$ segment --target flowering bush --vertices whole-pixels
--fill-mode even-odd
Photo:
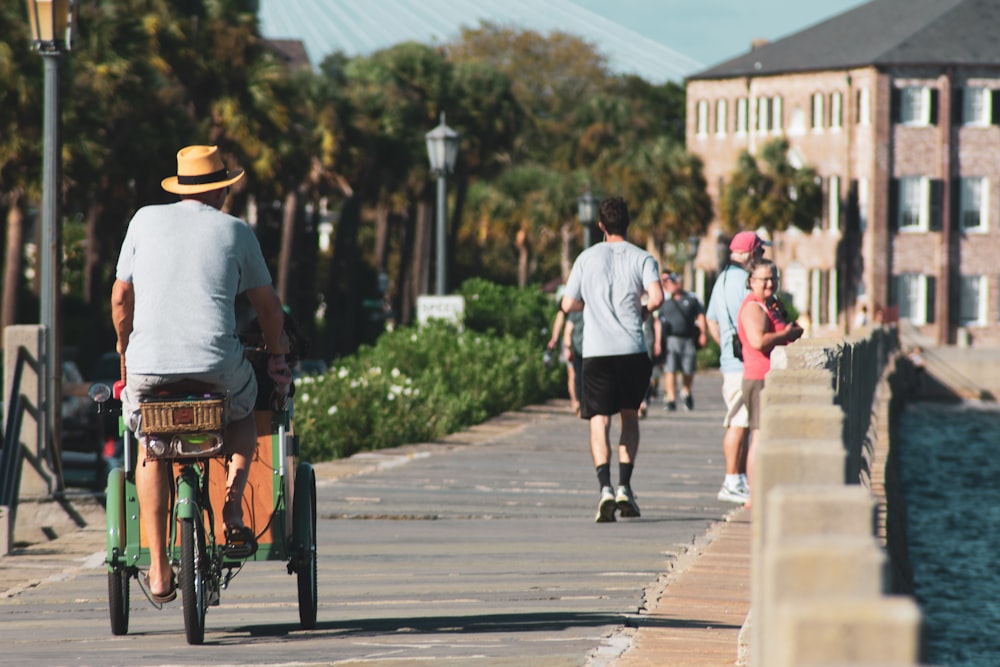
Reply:
[[[484,333],[468,327],[463,331],[438,320],[419,328],[405,327],[383,334],[374,347],[362,347],[355,355],[343,359],[324,375],[300,378],[296,381],[295,428],[301,439],[303,458],[316,461],[349,456],[355,452],[431,440],[483,421],[502,412],[554,397],[565,390],[565,368],[544,368],[541,351],[545,312],[532,316],[529,308],[521,310],[520,326],[532,323],[519,337],[508,333]],[[504,312],[503,299],[493,293],[489,309]],[[536,301],[542,307],[554,308],[551,301]],[[466,293],[467,303],[474,298]]]

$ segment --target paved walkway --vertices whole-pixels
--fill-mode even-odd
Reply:
[[[720,375],[707,372],[696,379],[696,411],[666,414],[658,403],[642,425],[642,443],[634,484],[644,517],[601,527],[591,524],[598,494],[586,446],[585,426],[570,415],[565,400],[511,413],[434,444],[409,446],[316,465],[319,488],[319,518],[366,520],[378,511],[390,517],[418,510],[427,495],[441,493],[424,478],[428,469],[439,475],[453,505],[433,517],[445,520],[490,514],[494,522],[549,526],[567,543],[547,553],[544,539],[516,544],[519,555],[531,548],[544,557],[562,557],[560,549],[572,547],[572,535],[577,534],[577,551],[585,547],[615,549],[616,539],[630,562],[660,562],[662,574],[633,579],[637,588],[622,591],[621,573],[601,569],[616,580],[601,590],[606,609],[618,608],[622,624],[579,660],[597,666],[720,666],[737,664],[738,637],[749,607],[749,512],[714,499],[722,479]],[[0,602],[47,583],[74,577],[81,569],[99,567],[104,546],[103,519],[45,544],[22,547],[0,561]],[[582,608],[597,609],[590,596],[579,596]],[[339,567],[349,567],[349,558],[331,554]],[[341,586],[336,595],[349,600],[350,586]],[[357,568],[373,567],[370,557],[358,560]],[[396,487],[389,492],[375,486],[387,481]],[[343,540],[342,549],[351,549],[350,540]]]

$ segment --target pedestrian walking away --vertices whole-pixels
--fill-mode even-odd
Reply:
[[[560,307],[566,312],[583,311],[584,330],[581,417],[589,421],[589,443],[600,489],[596,522],[613,522],[617,511],[622,517],[639,517],[641,513],[630,485],[640,441],[638,410],[648,390],[652,366],[643,332],[643,322],[663,301],[657,262],[650,254],[626,240],[630,219],[626,202],[620,197],[611,197],[602,201],[599,207],[599,227],[605,236],[604,241],[582,252],[573,265]],[[611,486],[611,458],[610,427],[615,413],[620,419],[620,441],[618,447],[619,481],[617,492]]]
[[[735,235],[730,242],[730,260],[717,277],[706,312],[707,329],[720,348],[720,367],[723,377],[722,393],[727,407],[723,422],[724,429],[723,446],[725,466],[725,479],[718,495],[719,500],[743,504],[749,500],[749,488],[746,472],[748,417],[742,394],[743,365],[742,358],[735,355],[733,341],[738,340],[735,322],[738,318],[739,310],[749,290],[747,286],[748,267],[751,260],[763,254],[765,246],[771,245],[752,231],[742,231]]]
[[[742,345],[744,365],[744,373],[742,385],[743,399],[747,409],[750,434],[750,441],[747,462],[748,482],[752,496],[754,459],[759,437],[760,419],[760,393],[764,387],[765,377],[770,368],[770,356],[774,347],[788,344],[797,340],[803,335],[803,328],[794,322],[788,322],[787,314],[781,301],[778,297],[779,278],[777,269],[771,260],[759,258],[752,262],[747,284],[751,292],[745,298],[738,316],[738,335]]]
[[[289,352],[282,307],[253,230],[244,221],[222,212],[230,187],[243,178],[243,169],[227,170],[216,146],[187,146],[177,153],[177,175],[162,180],[163,190],[181,196],[180,202],[142,207],[130,220],[118,261],[111,302],[118,351],[127,365],[126,385],[121,395],[124,417],[145,443],[138,418],[139,400],[163,385],[190,379],[229,394],[229,419],[224,438],[230,458],[223,512],[227,548],[252,555],[256,548],[255,535],[243,522],[243,495],[257,443],[253,412],[257,391],[254,372],[237,334],[236,297],[245,294],[257,315],[264,341],[270,353],[268,372],[273,381],[286,387],[292,380],[284,355]],[[161,603],[176,599],[176,584],[166,552],[166,533],[172,468],[169,462],[148,458],[143,445],[135,475],[138,494],[140,530],[150,549],[150,566],[145,581],[152,600]]]
[[[707,344],[707,328],[703,305],[695,294],[685,290],[681,278],[675,273],[664,272],[661,276],[661,283],[664,294],[664,301],[656,314],[654,329],[656,333],[656,345],[661,351],[663,368],[662,373],[665,407],[669,412],[677,409],[676,385],[679,373],[681,382],[681,401],[687,411],[693,410],[694,406],[692,390],[693,380],[696,371],[697,351]]]

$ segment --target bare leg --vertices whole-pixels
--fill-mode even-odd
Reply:
[[[580,406],[578,397],[576,391],[576,383],[575,370],[572,362],[567,364],[566,363],[568,383],[568,391],[572,406],[574,411],[578,411]]]
[[[619,459],[619,463],[634,463],[637,453],[639,445],[639,418],[636,410],[623,410],[620,412],[621,426],[621,435],[618,453]]]
[[[692,391],[693,379],[693,374],[684,373],[682,376],[682,385],[684,390],[687,395],[691,395]]]
[[[610,462],[610,446],[609,442],[610,424],[611,422],[610,417],[602,415],[595,415],[589,419],[590,433],[590,444],[593,461],[595,468]]]
[[[229,424],[226,430],[226,438],[227,448],[231,456],[228,470],[226,502],[223,508],[223,520],[226,527],[243,526],[243,497],[248,478],[249,469],[253,459],[257,444],[256,437],[256,426],[253,413],[244,418]]]
[[[664,388],[664,400],[667,402],[676,402],[676,378],[674,372],[666,372],[663,374]]]
[[[140,528],[149,550],[150,556],[149,578],[151,592],[158,595],[164,594],[170,589],[173,573],[166,553],[168,505],[170,477],[173,468],[169,463],[146,459],[145,445],[139,444],[139,462],[136,471],[136,482],[139,504]]]
[[[742,474],[746,469],[744,450],[744,445],[747,429],[742,427],[735,426],[731,426],[726,429],[723,442],[726,474]]]
[[[755,452],[759,438],[759,429],[754,429],[750,431],[750,441],[747,459],[747,479],[751,492],[751,499],[752,501],[753,485],[753,472]],[[751,501],[747,501],[744,506],[748,508],[751,507]]]

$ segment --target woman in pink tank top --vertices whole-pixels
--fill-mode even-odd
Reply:
[[[744,368],[743,382],[742,386],[744,402],[748,410],[750,434],[747,471],[752,494],[753,460],[759,435],[760,417],[760,393],[764,386],[764,379],[770,368],[770,353],[776,345],[785,345],[802,337],[803,330],[798,324],[786,322],[784,308],[776,297],[778,286],[778,273],[773,261],[761,258],[754,261],[749,270],[748,285],[751,291],[741,306],[737,323],[737,333],[742,344]]]

